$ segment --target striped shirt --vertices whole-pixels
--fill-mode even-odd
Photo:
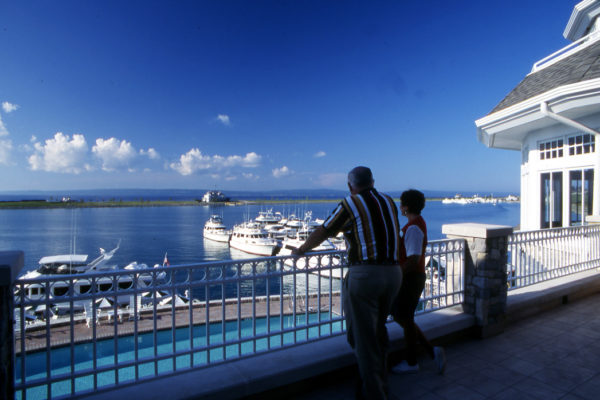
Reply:
[[[371,188],[365,190],[358,194],[349,196],[342,200],[333,212],[322,224],[329,236],[333,236],[343,230],[348,247],[348,257],[349,263],[365,262],[388,263],[398,263],[400,259],[400,229],[398,219],[398,210],[392,198]]]

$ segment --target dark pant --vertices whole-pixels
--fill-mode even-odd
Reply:
[[[415,272],[406,272],[403,277],[402,285],[399,293],[394,302],[392,313],[394,320],[400,324],[403,328],[406,345],[406,360],[409,365],[413,365],[417,364],[416,349],[417,342],[421,342],[425,347],[430,356],[433,357],[433,348],[420,329],[414,322],[414,314],[418,305],[421,294],[423,291],[426,279],[425,273]]]
[[[387,376],[386,359],[386,352],[388,340],[386,321],[401,285],[402,279],[402,272],[400,267],[395,265],[357,265],[350,268],[344,280],[343,291],[343,297],[346,319],[348,341],[353,348],[356,356],[364,394],[367,399],[386,399]]]

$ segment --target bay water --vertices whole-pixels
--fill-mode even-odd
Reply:
[[[222,216],[225,224],[229,227],[256,217],[260,211],[272,210],[281,212],[285,216],[293,214],[302,218],[308,210],[312,212],[312,218],[326,218],[336,206],[336,202],[325,202],[253,204],[235,206],[199,206],[87,208],[33,209],[0,209],[0,251],[21,250],[25,253],[25,271],[35,269],[41,257],[62,254],[88,254],[90,260],[99,255],[99,246],[110,251],[120,242],[120,247],[110,263],[122,267],[133,261],[153,265],[162,263],[166,254],[171,265],[231,259],[250,258],[254,256],[232,249],[226,244],[203,239],[202,233],[204,224],[213,213]],[[481,204],[444,204],[440,201],[428,201],[423,215],[427,222],[430,240],[443,239],[441,228],[443,224],[467,222],[474,222],[513,226],[519,223],[519,203]],[[407,221],[404,217],[400,217],[401,226]]]

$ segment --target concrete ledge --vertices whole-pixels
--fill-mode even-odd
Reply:
[[[507,301],[507,323],[511,323],[538,313],[544,311],[557,307],[570,301],[585,297],[600,292],[600,273],[595,269],[563,277],[522,288],[513,290],[508,292]]]
[[[442,233],[451,238],[459,237],[458,238],[468,237],[473,238],[485,238],[483,239],[507,236],[513,232],[513,228],[509,226],[475,223],[460,223],[458,224],[446,224],[442,225]]]
[[[145,400],[224,399],[235,399],[264,392],[312,378],[354,365],[355,359],[352,351],[346,340],[345,334],[287,349],[277,351],[196,371],[187,372],[180,375],[165,377],[135,385],[131,385],[86,396],[86,399],[102,400],[108,397],[114,400],[141,398]],[[473,317],[462,313],[460,305],[417,317],[417,322],[430,340],[437,340],[472,327],[475,322]],[[389,323],[388,328],[391,341],[391,350],[396,351],[404,348],[404,340],[401,328],[395,323]]]
[[[592,215],[586,217],[586,222],[590,223],[591,224],[600,224],[600,215]]]

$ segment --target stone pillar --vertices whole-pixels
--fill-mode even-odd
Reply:
[[[15,392],[14,385],[15,372],[14,359],[14,330],[13,326],[14,314],[14,296],[12,285],[22,268],[24,261],[24,256],[22,251],[11,251],[9,252],[0,252],[0,398],[7,399],[14,399]]]
[[[464,312],[474,315],[480,336],[485,338],[503,332],[506,310],[507,286],[507,253],[508,247],[507,236],[513,232],[513,228],[508,226],[493,225],[472,223],[442,225],[442,232],[450,239],[462,238],[466,240],[465,261],[464,297],[463,308]]]

